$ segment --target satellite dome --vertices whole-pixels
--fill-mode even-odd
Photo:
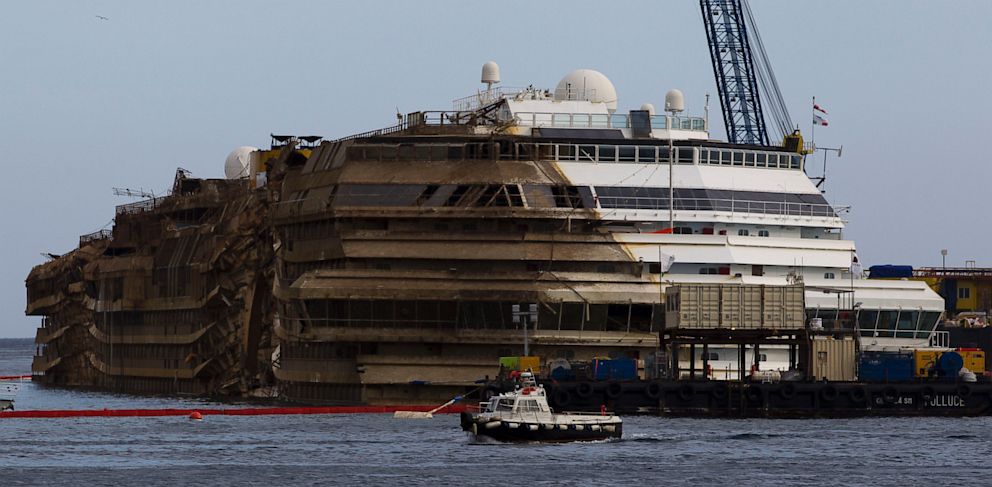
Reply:
[[[500,72],[498,64],[492,61],[488,61],[482,66],[481,82],[489,85],[500,83]]]
[[[665,110],[671,112],[675,113],[684,111],[685,107],[683,93],[677,89],[672,89],[666,93],[665,100]]]
[[[640,110],[649,112],[651,116],[655,115],[655,108],[653,104],[649,103],[645,103],[641,105]]]
[[[225,175],[227,179],[241,179],[248,178],[250,174],[250,154],[260,149],[246,145],[235,149],[228,155],[225,161]]]
[[[558,84],[555,90],[554,99],[558,101],[571,100],[584,100],[596,103],[605,103],[611,113],[617,109],[617,95],[613,83],[604,75],[597,71],[589,69],[577,69],[566,75]]]

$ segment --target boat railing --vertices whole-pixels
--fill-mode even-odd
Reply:
[[[945,348],[949,347],[949,336],[950,332],[946,331],[933,331],[929,338],[929,343],[931,347],[938,347]]]

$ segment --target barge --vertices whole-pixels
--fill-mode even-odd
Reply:
[[[760,383],[713,381],[682,381],[658,380],[591,384],[587,382],[546,382],[549,392],[549,402],[553,408],[593,412],[605,407],[622,415],[643,414],[669,416],[713,417],[812,418],[883,416],[992,416],[992,383],[887,383],[837,382],[794,382]]]

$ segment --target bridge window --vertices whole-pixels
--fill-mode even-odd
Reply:
[[[828,272],[824,274],[824,278],[827,279],[835,279],[835,274],[831,272]]]
[[[767,165],[768,154],[764,153],[757,153],[756,156],[756,166],[759,167],[766,167]]]
[[[970,297],[970,288],[966,287],[960,287],[962,288],[958,288],[958,299],[969,299]]]
[[[621,146],[618,150],[618,162],[635,162],[637,153],[636,147],[630,146]]]
[[[760,237],[769,237],[770,235],[768,230],[759,230],[758,235]]]
[[[599,156],[598,160],[601,162],[615,162],[616,158],[617,151],[615,146],[601,145],[603,146],[599,146]]]
[[[741,236],[749,236],[749,230],[745,229],[741,229],[739,230],[738,231],[738,235]]]
[[[650,162],[657,162],[657,147],[647,146],[641,146],[637,148],[638,154],[638,161],[643,163]]]

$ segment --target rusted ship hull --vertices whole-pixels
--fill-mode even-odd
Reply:
[[[498,357],[522,353],[522,329],[511,320],[510,307],[522,303],[540,303],[540,318],[529,333],[534,355],[583,359],[606,355],[643,356],[655,350],[662,315],[657,277],[597,227],[595,215],[552,164],[536,159],[497,163],[500,142],[488,137],[464,138],[446,145],[444,157],[370,161],[365,148],[402,142],[391,138],[326,142],[311,149],[278,148],[268,152],[268,184],[253,190],[245,180],[199,180],[178,176],[172,196],[119,208],[113,232],[81,238],[79,249],[35,268],[28,278],[28,314],[45,316],[36,341],[44,347],[33,366],[38,379],[54,384],[97,387],[124,392],[260,395],[304,402],[350,404],[433,404],[476,387],[476,382],[498,374]],[[523,205],[522,184],[505,184],[508,179],[528,184],[532,199],[545,194],[550,201]]]

